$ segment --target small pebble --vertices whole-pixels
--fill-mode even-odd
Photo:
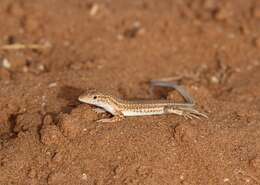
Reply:
[[[22,69],[23,72],[26,73],[30,70],[29,69],[27,66],[24,66]]]
[[[38,68],[40,71],[44,71],[45,70],[45,66],[43,64],[39,64],[38,67]]]
[[[97,13],[99,9],[99,5],[97,4],[93,4],[90,10],[90,14],[91,16],[95,16]]]
[[[145,33],[145,29],[144,29],[139,21],[134,21],[136,22],[133,22],[132,26],[124,31],[123,36],[127,38],[133,38],[137,36],[138,35],[143,35]],[[121,39],[119,38],[118,38],[119,40]]]
[[[118,34],[117,37],[117,39],[121,41],[122,39],[123,41],[124,37],[122,34]]]
[[[133,24],[133,28],[134,27],[138,28],[141,27],[141,23],[139,21],[135,21]]]
[[[2,62],[3,67],[7,69],[10,69],[11,68],[11,64],[5,57]]]
[[[210,79],[211,82],[215,84],[218,84],[220,82],[218,78],[216,76],[212,76]]]
[[[57,85],[57,83],[55,82],[51,83],[47,86],[50,88],[58,86]]]
[[[83,179],[81,180],[87,180],[87,175],[84,173],[83,173],[81,178]]]
[[[227,178],[226,178],[222,181],[227,182],[230,180]]]

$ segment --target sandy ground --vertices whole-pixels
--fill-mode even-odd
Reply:
[[[0,49],[0,185],[76,185],[80,184],[95,185],[210,185],[226,184],[231,185],[260,185],[260,2],[256,0],[132,0],[125,1],[115,0],[93,1],[71,0],[0,0],[0,45],[19,44],[37,44],[40,48],[30,49]],[[182,117],[173,115],[138,117],[128,118],[118,123],[99,123],[95,121],[110,114],[96,114],[90,106],[77,101],[78,95],[89,89],[105,90],[127,99],[147,99],[158,98],[161,94],[153,95],[149,93],[149,80],[175,76],[183,76],[179,82],[186,87],[197,103],[197,109],[207,114],[210,119],[201,119],[187,120]],[[174,99],[176,95],[171,91],[169,96]]]

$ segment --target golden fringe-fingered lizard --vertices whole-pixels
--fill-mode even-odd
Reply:
[[[113,116],[112,118],[97,120],[100,122],[114,122],[119,121],[123,119],[128,116],[141,116],[154,115],[175,114],[180,115],[190,119],[195,118],[200,118],[200,116],[207,118],[207,115],[198,111],[194,108],[195,104],[192,98],[182,86],[177,85],[173,83],[161,81],[151,81],[151,86],[167,87],[174,88],[183,96],[186,101],[185,103],[177,103],[172,100],[135,100],[131,101],[118,98],[109,94],[93,91],[88,92],[83,94],[79,96],[79,101],[99,107],[112,114]]]

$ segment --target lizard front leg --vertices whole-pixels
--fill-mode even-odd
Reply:
[[[124,118],[125,120],[125,117],[122,112],[118,112],[120,111],[116,112],[116,114],[111,118],[107,118],[98,120],[97,122],[118,122],[123,120]]]

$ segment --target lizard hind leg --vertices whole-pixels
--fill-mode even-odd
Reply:
[[[200,119],[200,116],[207,118],[209,117],[206,114],[202,113],[191,107],[183,107],[173,106],[175,107],[170,106],[166,106],[165,108],[164,106],[164,112],[168,114],[174,114],[182,116],[184,116],[184,118],[189,119],[194,119],[192,118]]]

